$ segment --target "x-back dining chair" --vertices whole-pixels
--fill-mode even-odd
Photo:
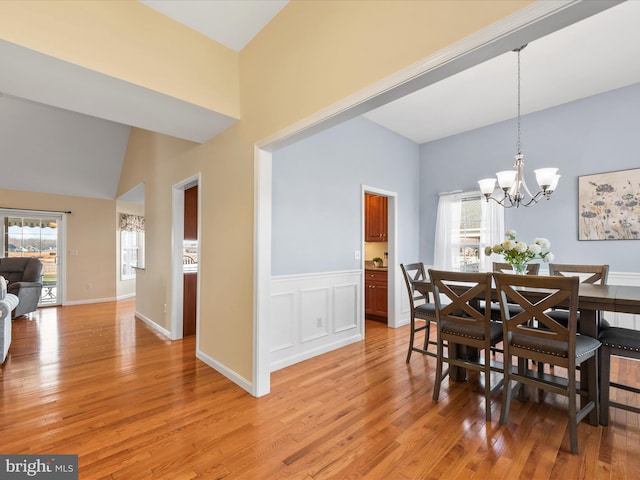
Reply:
[[[597,421],[597,384],[595,375],[590,375],[587,393],[578,389],[576,366],[590,360],[590,367],[595,369],[600,342],[592,337],[577,334],[577,315],[579,278],[573,277],[513,275],[500,273],[494,275],[503,317],[504,381],[504,390],[500,422],[503,426],[507,422],[512,395],[511,382],[528,385],[568,397],[570,449],[573,454],[578,454],[577,423],[591,413],[593,422]],[[567,368],[567,378],[540,375],[537,371],[527,369],[528,360],[540,363],[547,363]],[[548,315],[549,308],[568,304],[569,321],[565,327]],[[513,302],[522,308],[522,312],[512,316],[508,307]],[[588,399],[579,411],[576,397],[579,393]],[[535,289],[528,295],[538,295],[530,301],[526,296],[526,289]],[[517,371],[513,371],[511,367],[514,358],[518,359]]]
[[[549,263],[549,274],[552,276],[575,276],[579,277],[581,283],[607,285],[609,265],[591,265],[565,264]],[[548,315],[566,326],[568,319],[568,312],[564,309],[555,309]],[[599,322],[602,329],[610,324],[600,317]],[[577,315],[578,328],[579,330],[580,316],[579,311]]]
[[[414,281],[427,280],[424,264],[420,262],[408,264],[401,264],[401,270],[402,270],[410,305],[410,337],[406,363],[409,363],[411,356],[414,351],[431,356],[436,357],[435,353],[428,350],[429,345],[436,345],[435,341],[430,340],[430,330],[431,322],[436,322],[435,305],[430,302],[429,296],[415,290],[413,283]],[[415,346],[416,333],[424,331],[424,343],[419,347]]]
[[[513,270],[511,266],[507,263],[497,262],[493,262],[492,269],[493,273],[511,273]],[[499,303],[493,302],[491,305],[491,318],[496,321],[501,321],[502,317]],[[526,275],[539,275],[540,263],[528,263],[526,267]],[[512,304],[510,307],[512,315],[522,311],[520,307]]]
[[[502,377],[492,388],[491,371],[503,372],[501,368],[491,364],[491,349],[502,341],[502,328],[499,322],[491,321],[490,312],[478,305],[479,298],[489,303],[492,292],[492,273],[438,271],[430,269],[429,271],[436,309],[438,333],[437,366],[433,394],[433,400],[438,402],[441,383],[448,374],[452,366],[471,369],[484,373],[485,405],[486,420],[491,422],[491,395],[502,386]],[[460,347],[483,351],[483,355],[475,355],[457,356]],[[443,350],[445,340],[448,345],[446,357]],[[444,363],[448,363],[449,367],[444,371]]]
[[[640,331],[614,326],[602,329],[599,339],[602,345],[599,357],[600,401],[600,424],[609,425],[609,407],[640,413],[640,408],[632,405],[630,401],[623,402],[619,396],[617,400],[610,400],[611,387],[640,395],[640,390],[637,386],[627,385],[611,379],[611,356],[640,360]]]

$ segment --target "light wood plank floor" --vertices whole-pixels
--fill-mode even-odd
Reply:
[[[133,316],[134,301],[41,309],[31,317],[15,320],[10,355],[1,370],[0,395],[0,453],[78,454],[80,479],[334,479],[580,479],[640,479],[640,428],[638,415],[613,409],[610,427],[579,426],[579,456],[569,454],[565,400],[552,395],[525,404],[514,400],[508,426],[498,426],[500,396],[493,402],[493,423],[485,423],[484,403],[478,380],[460,384],[444,382],[439,404],[431,401],[435,359],[414,353],[410,365],[405,364],[408,328],[390,329],[378,322],[367,322],[365,341],[273,373],[271,394],[257,400],[194,357],[194,337],[170,343]],[[640,371],[632,361],[616,361],[612,370],[621,377],[639,383]]]

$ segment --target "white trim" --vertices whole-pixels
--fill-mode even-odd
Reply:
[[[105,298],[99,298],[79,300],[69,301],[65,302],[64,306],[82,305],[87,304],[103,303],[117,301],[117,297],[107,297]],[[49,306],[45,306],[44,306],[38,308],[50,308]],[[56,307],[52,305],[52,307]]]
[[[168,339],[171,340],[171,333],[166,329],[162,327],[147,317],[136,311],[135,316],[136,318],[141,320],[151,328],[157,332],[161,334]]]
[[[276,371],[314,357],[354,343],[363,340],[364,337],[359,333],[348,338],[343,339],[327,344],[323,345],[320,347],[310,350],[276,361],[271,364],[271,371]]]
[[[272,278],[273,283],[282,282],[293,280],[316,279],[324,278],[341,277],[347,275],[359,274],[363,271],[359,269],[357,270],[345,270],[325,272],[313,273],[293,274],[274,276]]]
[[[254,306],[253,310],[254,330],[254,386],[254,395],[259,396],[269,392],[270,373],[264,362],[268,355],[268,342],[260,337],[268,336],[269,318],[271,255],[270,223],[271,219],[271,156],[268,151],[297,141],[424,87],[472,66],[615,5],[616,2],[592,2],[568,0],[550,1],[536,2],[434,54],[287,127],[256,142],[254,149]]]
[[[399,283],[398,269],[394,267],[397,263],[398,254],[397,250],[398,238],[398,210],[397,208],[398,196],[397,192],[387,190],[363,184],[361,187],[362,207],[361,243],[363,250],[361,257],[363,271],[364,269],[365,218],[365,207],[364,203],[365,193],[369,193],[384,196],[388,198],[388,215],[387,219],[388,239],[388,264],[393,268],[388,268],[388,314],[387,325],[392,328],[397,328],[401,323],[399,307],[400,304],[398,295],[400,291],[399,287]],[[364,294],[362,300],[363,321],[362,324],[362,333],[364,339],[364,315],[365,317]]]
[[[253,299],[253,385],[250,391],[256,398],[270,393],[270,335],[271,321],[270,317],[271,305],[271,207],[272,157],[271,153],[254,147],[254,242]]]
[[[198,173],[177,183],[172,186],[172,220],[171,243],[171,271],[170,316],[171,340],[183,338],[183,253],[184,231],[184,191],[189,188],[201,184],[201,174]],[[199,249],[196,313],[196,344],[198,344],[200,308],[200,266],[202,259],[202,253]],[[198,238],[201,239],[201,209],[198,207]],[[202,189],[198,188],[198,205],[201,205],[200,198]]]
[[[248,392],[252,392],[253,388],[252,383],[248,380],[206,354],[199,349],[196,349],[196,357],[200,360]]]

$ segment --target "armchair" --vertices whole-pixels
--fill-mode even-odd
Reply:
[[[12,318],[15,318],[27,314],[36,310],[41,295],[42,287],[42,264],[39,259],[30,257],[11,257],[7,258],[0,258],[0,274],[8,281],[7,292],[12,294],[18,297],[19,302],[17,306],[13,311]]]

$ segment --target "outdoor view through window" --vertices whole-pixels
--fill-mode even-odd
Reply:
[[[480,233],[482,210],[480,196],[469,197],[463,198],[461,204],[459,240],[459,244],[454,246],[454,265],[459,271],[474,272],[479,272]]]

